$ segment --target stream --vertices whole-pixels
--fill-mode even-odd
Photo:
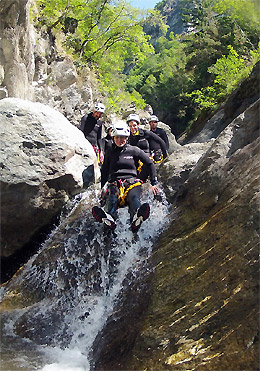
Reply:
[[[137,237],[134,237],[129,227],[129,215],[126,207],[119,209],[119,217],[115,235],[104,234],[103,225],[94,221],[91,212],[91,207],[98,202],[98,192],[95,186],[76,196],[67,206],[61,217],[59,225],[52,231],[39,250],[11,280],[0,289],[3,302],[7,297],[12,299],[12,295],[23,299],[29,297],[28,305],[14,305],[14,309],[2,310],[1,371],[31,370],[54,371],[89,371],[94,369],[92,358],[92,346],[97,336],[102,330],[127,286],[139,275],[150,269],[149,260],[151,256],[153,244],[168,224],[169,206],[163,193],[160,194],[160,200],[155,200],[150,190],[145,184],[141,202],[149,201],[151,210],[149,219],[143,223]]]

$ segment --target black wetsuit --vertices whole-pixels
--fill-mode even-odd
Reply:
[[[111,147],[113,142],[112,137],[108,134],[103,138],[102,139],[102,150],[104,153]]]
[[[156,127],[154,130],[152,130],[150,131],[156,134],[165,142],[167,151],[169,150],[169,142],[168,137],[164,129]],[[161,149],[157,146],[159,145],[155,142],[154,144],[154,148],[152,149]]]
[[[117,208],[119,207],[118,200],[120,185],[124,185],[125,189],[132,187],[127,194],[126,201],[129,208],[130,218],[131,220],[137,210],[140,206],[141,185],[133,186],[133,184],[137,183],[139,180],[137,173],[138,162],[139,160],[146,164],[148,168],[152,186],[157,183],[156,172],[155,166],[152,161],[142,150],[137,147],[132,146],[128,144],[122,147],[118,147],[113,143],[111,147],[106,151],[103,165],[101,169],[101,184],[102,188],[108,181],[107,209],[108,213],[112,215],[115,219],[117,216]]]
[[[102,127],[103,123],[101,120],[97,120],[93,117],[92,112],[91,113],[84,115],[81,119],[81,121],[80,130],[83,131],[84,135],[89,142],[91,143],[94,148],[98,148],[100,151],[102,148]]]
[[[153,152],[154,151],[160,151],[160,157],[162,154],[165,159],[167,156],[166,144],[165,143],[159,136],[151,131],[143,130],[144,129],[139,129],[139,133],[136,135],[130,135],[129,143],[134,146],[136,146],[143,150],[149,157]],[[142,181],[146,181],[149,175],[149,170],[146,165],[147,164],[144,164],[141,169],[139,176]]]
[[[150,155],[151,151],[155,149],[161,149],[164,158],[167,157],[167,152],[166,143],[156,134],[151,131],[143,130],[144,129],[139,129],[139,133],[136,135],[130,135],[129,143],[134,146],[136,146],[143,150],[143,151],[149,155]]]

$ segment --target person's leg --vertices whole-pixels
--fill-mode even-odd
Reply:
[[[141,205],[140,200],[141,192],[142,190],[140,185],[134,187],[128,192],[127,197],[127,202],[129,210],[130,216],[130,221],[132,221],[134,215]]]
[[[135,234],[139,229],[143,221],[144,221],[149,217],[150,211],[150,207],[148,203],[145,203],[141,205],[140,199],[141,193],[141,186],[136,186],[129,191],[128,194],[127,200],[129,209],[131,225],[131,229]]]
[[[107,212],[116,220],[118,215],[117,216],[118,203],[119,189],[116,185],[112,184],[109,187],[107,200],[106,207]]]
[[[105,212],[102,207],[96,206],[95,205],[92,209],[92,213],[94,217],[98,222],[102,223],[106,226],[111,230],[114,230],[116,227],[115,218],[117,217],[118,199],[119,190],[116,186],[112,184],[108,186],[107,196],[102,200],[102,205],[106,210]]]

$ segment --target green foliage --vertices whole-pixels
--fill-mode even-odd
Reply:
[[[62,30],[66,33],[65,46],[73,49],[75,54],[86,61],[94,63],[98,62],[106,56],[112,54],[115,60],[111,60],[111,65],[115,63],[121,70],[125,58],[130,54],[133,60],[137,60],[142,57],[144,53],[152,52],[153,48],[149,45],[147,35],[144,34],[140,18],[140,12],[123,1],[119,0],[52,0],[38,0],[38,4],[41,10],[41,14],[38,18],[38,22],[42,25],[46,25],[47,29],[55,31]],[[114,54],[117,54],[116,58]]]
[[[238,0],[217,0],[213,8],[220,14],[228,16],[232,20],[237,23],[244,32],[248,33],[248,37],[256,36],[260,29],[260,7],[258,1]]]
[[[53,32],[59,39],[63,40],[63,45],[73,57],[77,65],[84,68],[84,64],[96,68],[98,65],[98,72],[100,76],[101,86],[105,94],[110,95],[110,99],[113,107],[118,106],[117,102],[120,97],[124,96],[127,100],[135,101],[137,105],[143,106],[144,102],[138,93],[133,90],[133,95],[131,98],[131,93],[123,92],[125,88],[125,83],[122,73],[130,66],[143,61],[146,55],[154,53],[154,49],[149,42],[149,36],[144,33],[142,26],[143,19],[140,11],[132,7],[123,0],[37,0],[38,7],[41,11],[37,19],[38,25],[46,27],[49,32]],[[147,14],[159,23],[159,16],[155,11]]]
[[[229,45],[229,54],[217,60],[215,64],[209,67],[208,70],[210,73],[215,75],[213,85],[194,91],[190,94],[185,94],[197,104],[200,109],[206,109],[214,107],[228,96],[238,85],[244,78],[248,77],[254,65],[260,58],[260,42],[257,50],[251,52],[251,63],[240,57],[233,47]]]
[[[230,46],[228,48],[230,52],[227,56],[224,56],[216,61],[216,63],[208,68],[208,71],[216,76],[214,82],[215,85],[219,86],[220,89],[223,90],[223,94],[229,94],[237,84],[238,81],[245,77],[246,73],[245,62],[238,54],[233,48],[234,47]]]
[[[128,89],[136,89],[153,107],[157,113],[161,113],[165,120],[174,122],[174,133],[177,134],[184,130],[190,121],[198,115],[201,110],[210,109],[215,109],[219,103],[223,102],[228,94],[237,87],[240,81],[248,75],[257,59],[257,35],[259,28],[260,15],[258,18],[259,9],[256,11],[256,0],[180,0],[181,6],[181,14],[184,24],[192,31],[188,34],[177,36],[171,34],[167,37],[161,37],[156,40],[155,49],[156,54],[147,57],[144,63],[136,65],[130,72],[127,82]],[[157,4],[156,8],[161,10],[169,2],[163,1]],[[254,11],[257,16],[253,16]]]
[[[186,57],[183,49],[183,45],[171,34],[171,40],[166,39],[165,37],[161,37],[158,41],[157,50],[157,54],[147,56],[144,62],[138,64],[130,71],[127,83],[128,88],[140,90],[146,96],[148,95],[151,101],[157,100],[159,94],[161,89],[165,91],[170,83],[171,79],[179,73],[185,64]]]
[[[146,103],[151,104],[155,112],[167,123],[175,122],[173,130],[176,135],[180,134],[201,111],[213,109],[225,99],[250,72],[259,57],[258,41],[260,28],[260,9],[258,0],[179,0],[181,16],[184,24],[190,32],[179,36],[169,32],[161,13],[162,9],[171,4],[170,0],[163,0],[156,5],[155,9],[144,13],[132,7],[124,0],[36,0],[40,11],[37,16],[38,25],[44,27],[62,41],[64,46],[73,57],[78,68],[84,70],[84,66],[89,65],[97,74],[102,91],[113,110],[120,112],[123,100],[126,104],[134,102],[138,108],[144,107]],[[152,35],[145,34],[144,29]]]

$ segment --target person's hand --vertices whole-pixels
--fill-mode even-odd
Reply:
[[[158,195],[159,193],[159,188],[155,185],[152,186],[152,191],[154,195]]]
[[[99,156],[99,163],[102,164],[103,164],[104,158],[104,156],[103,151],[100,151]]]

